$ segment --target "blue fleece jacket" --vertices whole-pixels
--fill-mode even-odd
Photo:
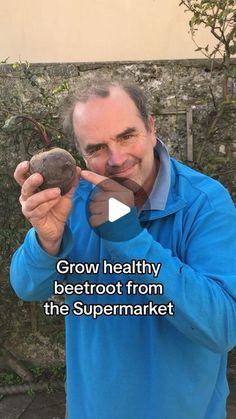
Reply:
[[[19,297],[25,300],[44,300],[52,295],[54,281],[68,280],[72,284],[89,282],[106,284],[120,281],[124,285],[130,280],[139,284],[161,283],[165,292],[161,294],[128,295],[127,291],[120,295],[85,295],[69,295],[65,298],[71,312],[66,317],[66,346],[68,419],[224,419],[226,415],[226,401],[228,390],[226,375],[227,353],[236,343],[236,214],[234,205],[227,192],[218,182],[183,165],[171,158],[171,183],[165,210],[144,211],[138,216],[135,210],[112,225],[113,238],[109,240],[109,234],[102,239],[90,227],[86,218],[86,200],[92,186],[82,180],[74,196],[74,207],[65,231],[60,254],[56,257],[50,256],[44,252],[38,243],[34,229],[29,230],[23,245],[16,251],[11,264],[11,279],[12,285]],[[56,272],[55,267],[58,260],[67,258],[71,262],[103,263],[104,259],[110,262],[125,264],[133,259],[162,264],[157,278],[151,273],[116,274],[104,275],[102,271],[92,274],[73,274],[65,277]],[[72,312],[76,300],[88,305],[97,304],[147,304],[151,301],[158,305],[172,301],[174,305],[174,315],[100,315],[94,320],[91,315],[78,315]],[[117,241],[116,232],[126,234],[130,227],[136,234],[124,241]]]

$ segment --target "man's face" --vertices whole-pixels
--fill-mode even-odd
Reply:
[[[73,122],[75,134],[88,169],[98,174],[108,177],[118,177],[129,178],[147,190],[152,187],[156,173],[156,163],[154,157],[153,148],[156,143],[153,120],[150,116],[150,129],[147,130],[134,103],[125,91],[117,87],[110,88],[110,94],[107,98],[96,97],[92,97],[85,103],[78,102],[75,108],[73,116]]]

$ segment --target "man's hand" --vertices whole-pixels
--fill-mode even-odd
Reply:
[[[89,220],[91,226],[95,228],[109,220],[108,219],[108,202],[109,198],[114,198],[118,200],[124,204],[130,207],[134,207],[135,205],[133,192],[129,189],[123,186],[114,180],[97,174],[93,172],[86,170],[81,170],[81,177],[86,180],[99,187],[102,191],[97,192],[92,196],[91,201],[89,205],[91,216]]]
[[[80,168],[77,168],[78,176],[69,192],[63,196],[61,196],[60,188],[52,188],[41,191],[38,191],[39,186],[43,183],[43,177],[38,173],[32,175],[28,177],[29,167],[29,162],[26,161],[19,164],[16,168],[14,175],[16,181],[22,188],[19,200],[21,204],[23,214],[35,228],[37,232],[39,240],[44,250],[53,255],[56,255],[59,251],[62,238],[66,221],[72,208],[72,197],[80,177]]]

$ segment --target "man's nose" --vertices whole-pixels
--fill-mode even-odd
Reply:
[[[120,147],[116,145],[116,146],[109,148],[108,157],[108,162],[109,166],[120,166],[124,163],[125,159],[125,156]]]

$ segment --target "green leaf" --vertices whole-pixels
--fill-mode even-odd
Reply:
[[[234,55],[236,52],[236,43],[232,44],[234,45],[229,46],[229,50],[231,55]]]
[[[11,132],[14,131],[15,127],[15,118],[16,120],[15,116],[12,116],[6,120],[2,128],[4,130],[7,132]]]

